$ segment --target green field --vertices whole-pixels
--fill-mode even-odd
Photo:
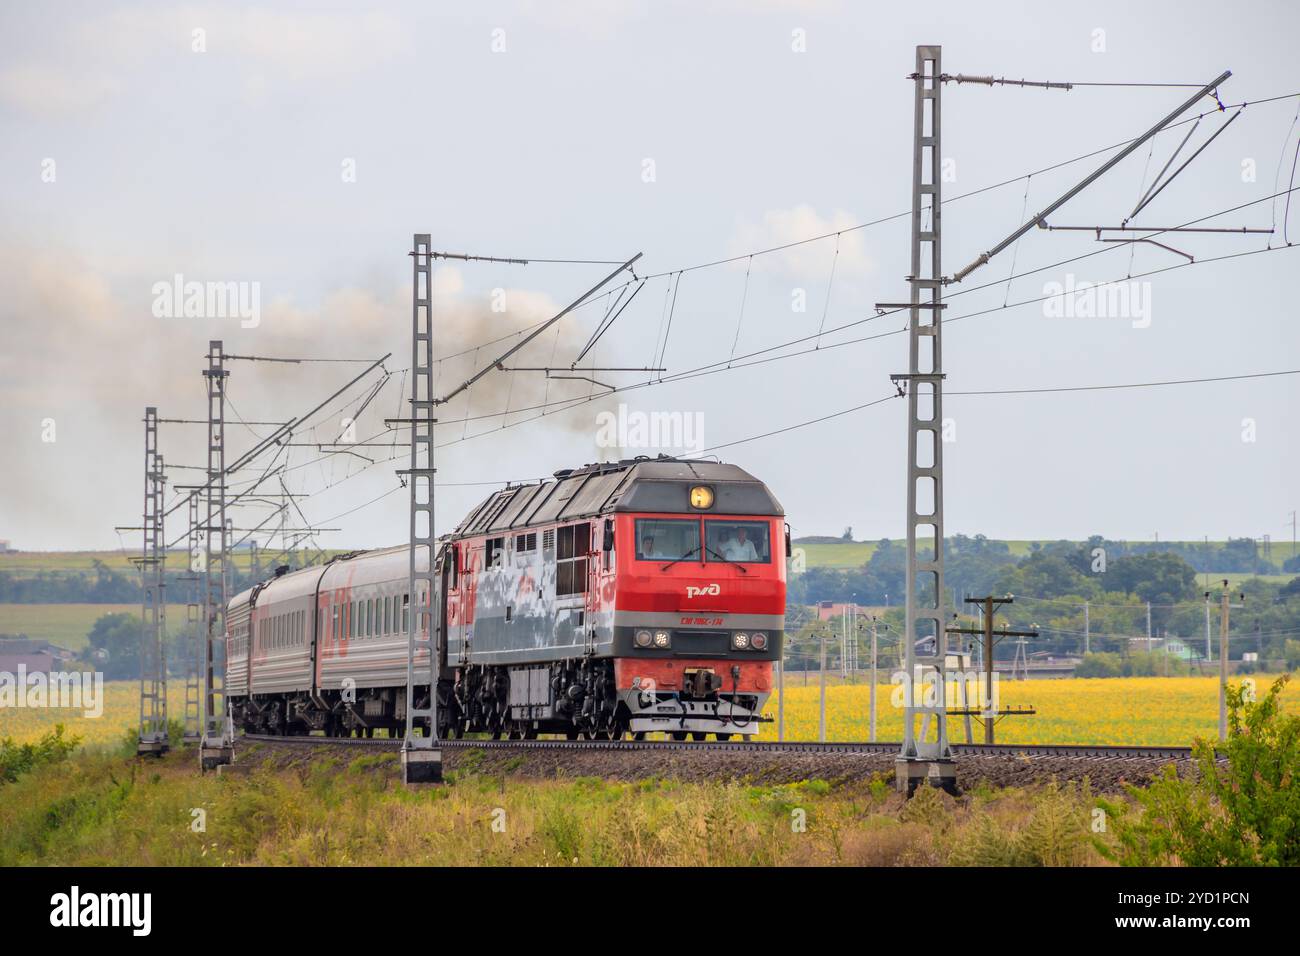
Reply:
[[[96,620],[103,615],[120,612],[139,616],[140,604],[99,604],[79,603],[57,604],[24,604],[0,603],[0,634],[19,635],[48,640],[57,645],[75,651],[86,647],[88,633]],[[168,605],[168,620],[178,625],[185,621],[186,605]]]
[[[69,551],[33,552],[19,551],[0,553],[0,573],[7,572],[19,578],[32,577],[41,572],[93,572],[97,562],[114,571],[126,571],[134,573],[136,567],[131,561],[140,555],[136,549],[109,551]],[[167,553],[167,569],[184,569],[186,565],[186,552],[173,550]],[[248,550],[239,550],[232,555],[232,564],[241,570],[248,570],[251,558]]]
[[[821,567],[840,569],[860,567],[870,560],[876,549],[877,541],[806,542],[796,538],[793,542],[793,548],[803,550],[808,568]],[[1235,587],[1248,578],[1257,577],[1276,582],[1290,581],[1296,574],[1257,575],[1242,573],[1215,574],[1211,572],[1211,585],[1217,585],[1225,576],[1230,580],[1230,586]],[[1007,545],[1011,556],[1020,559],[1031,553],[1035,545],[1042,546],[1055,542],[1046,540],[1008,540],[1000,542]],[[1279,565],[1291,556],[1290,544],[1278,544],[1273,561]],[[906,547],[905,539],[890,539],[897,547]],[[1204,542],[1169,542],[1173,544],[1200,545]],[[1212,547],[1221,547],[1225,542],[1210,542]]]

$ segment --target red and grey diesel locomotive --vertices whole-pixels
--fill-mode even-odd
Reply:
[[[508,487],[489,496],[437,545],[432,596],[417,593],[416,601],[431,608],[438,665],[439,736],[478,732],[527,738],[543,733],[603,740],[663,731],[678,739],[748,737],[758,732],[783,638],[788,536],[782,508],[765,485],[735,465],[658,457],[558,471],[554,480]],[[409,548],[399,547],[340,556],[327,563],[281,575],[237,595],[228,607],[226,689],[229,713],[248,733],[370,735],[379,727],[395,734],[405,728]],[[429,675],[430,634],[417,634],[417,674]],[[416,687],[417,706],[427,706],[430,686]]]

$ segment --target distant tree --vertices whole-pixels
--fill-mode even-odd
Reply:
[[[851,526],[847,526],[844,530],[841,536],[842,540],[849,542],[853,542],[853,530]]]
[[[1033,597],[1050,598],[1091,593],[1092,586],[1086,577],[1078,572],[1065,557],[1039,550],[1031,554],[1012,570],[1000,576],[996,590],[1006,593],[1022,593]]]
[[[137,677],[140,672],[141,621],[137,616],[124,613],[111,613],[100,617],[96,620],[88,636],[91,657],[108,680]]]
[[[1122,669],[1122,662],[1119,654],[1112,653],[1092,653],[1085,655],[1075,671],[1075,676],[1081,678],[1099,678],[1120,676]]]
[[[1112,563],[1105,577],[1105,590],[1131,593],[1151,603],[1171,603],[1196,597],[1196,572],[1184,559],[1174,554],[1153,552],[1123,557]]]

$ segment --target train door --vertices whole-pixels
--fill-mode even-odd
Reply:
[[[463,628],[462,636],[465,644],[472,649],[472,639],[475,616],[477,582],[481,549],[468,542],[462,543],[460,581],[460,615]]]
[[[439,563],[439,572],[436,576],[435,611],[433,619],[436,629],[434,648],[438,655],[440,672],[446,669],[448,662],[448,608],[450,587],[453,581],[453,567],[455,559],[455,544],[445,550]]]

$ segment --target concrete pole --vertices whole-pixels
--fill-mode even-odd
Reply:
[[[994,671],[993,633],[994,627],[994,609],[992,595],[984,598],[984,615],[983,660],[985,671],[985,687],[984,704],[986,711],[984,723],[985,735],[985,743],[991,745],[995,742],[994,735],[995,713],[993,689]]]
[[[877,687],[877,653],[878,649],[877,630],[877,620],[873,617],[871,623],[871,681],[869,693],[870,707],[870,729],[869,738],[870,742],[876,742],[877,726],[877,709],[876,705]]]
[[[1085,602],[1084,609],[1084,651],[1085,655],[1090,654],[1090,611],[1089,602]]]
[[[1211,631],[1211,618],[1209,592],[1207,591],[1205,595],[1205,635],[1206,657],[1207,662],[1213,661],[1213,657]]]
[[[1229,624],[1229,594],[1228,581],[1224,579],[1221,600],[1220,627],[1220,675],[1219,698],[1219,738],[1221,742],[1226,741],[1227,737],[1227,711],[1226,698]]]
[[[826,634],[820,633],[820,669],[819,673],[820,681],[819,716],[819,742],[826,742]]]

